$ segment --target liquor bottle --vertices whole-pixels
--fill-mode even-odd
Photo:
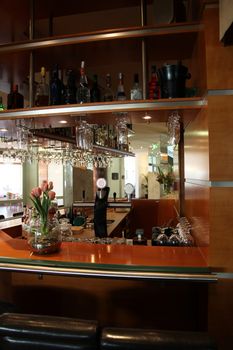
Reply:
[[[13,84],[12,89],[12,91],[8,94],[7,99],[7,109],[12,109],[23,108],[24,106],[24,99],[23,95],[18,92],[18,86],[17,84]]]
[[[35,105],[38,106],[48,106],[49,102],[49,86],[46,82],[46,72],[45,67],[41,67],[41,71],[40,73],[41,77],[40,78],[40,82],[37,87],[36,91],[35,100]]]
[[[78,88],[77,93],[77,102],[80,103],[86,103],[90,102],[90,90],[88,86],[88,82],[87,77],[85,73],[85,62],[83,61],[81,62],[80,75],[80,79]]]
[[[3,104],[2,97],[1,95],[0,98],[0,111],[3,111],[5,108]]]
[[[65,91],[65,103],[68,104],[73,104],[77,103],[76,95],[77,93],[77,89],[75,81],[75,75],[73,70],[69,69],[66,73],[67,77],[67,83]]]
[[[133,239],[133,245],[147,245],[147,240],[145,236],[144,235],[144,230],[142,229],[137,229],[136,231],[136,235]]]
[[[138,100],[142,99],[142,90],[139,85],[139,76],[140,75],[136,74],[134,76],[134,81],[133,86],[130,92],[130,99],[133,100]]]
[[[159,83],[157,75],[157,70],[155,65],[153,65],[151,71],[151,79],[149,83],[149,99],[160,99],[161,97],[161,92]]]
[[[100,100],[101,93],[100,95],[100,89],[98,85],[98,76],[95,74],[93,77],[93,85],[90,93],[91,95],[91,102],[100,102],[101,98]]]
[[[108,74],[106,74],[106,85],[104,95],[104,101],[106,102],[113,101],[113,95],[114,97],[113,91],[111,85],[111,76],[108,72]]]
[[[50,85],[50,105],[59,105],[64,103],[64,87],[63,83],[59,77],[59,74],[58,65],[56,64],[53,69],[52,73],[52,77]]]
[[[118,78],[118,84],[116,96],[116,100],[122,101],[126,100],[126,96],[124,88],[124,77],[122,73],[119,73]]]

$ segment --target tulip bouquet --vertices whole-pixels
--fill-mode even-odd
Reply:
[[[48,229],[47,225],[49,217],[49,212],[50,214],[52,200],[54,200],[55,196],[56,195],[54,191],[52,191],[53,187],[53,182],[49,182],[45,181],[43,181],[40,187],[37,187],[32,189],[30,198],[32,201],[34,205],[36,211],[41,221],[41,227],[42,233],[46,234],[48,233]]]

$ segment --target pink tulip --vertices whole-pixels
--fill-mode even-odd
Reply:
[[[48,190],[48,182],[45,180],[44,180],[41,185],[41,190],[44,192]]]
[[[48,185],[48,190],[52,190],[53,188],[53,182],[51,180]]]
[[[33,188],[31,192],[31,196],[37,198],[39,198],[41,196],[42,192],[42,191],[40,187],[35,187],[37,188]]]
[[[54,199],[56,195],[57,194],[53,191],[49,191],[48,194],[48,196],[50,200],[54,200]]]

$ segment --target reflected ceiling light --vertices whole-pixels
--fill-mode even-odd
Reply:
[[[67,121],[66,120],[62,120],[58,122],[62,124],[67,124]]]
[[[5,128],[0,128],[0,131],[3,132],[7,132],[9,131]]]
[[[152,119],[152,118],[148,113],[144,113],[146,114],[142,117],[142,119],[147,120],[147,121]]]

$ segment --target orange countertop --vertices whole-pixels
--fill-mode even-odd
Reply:
[[[74,274],[83,269],[83,276],[86,273],[91,275],[97,271],[110,271],[112,276],[117,275],[117,277],[124,276],[124,274],[134,277],[141,276],[142,279],[152,275],[155,277],[160,273],[165,277],[173,274],[178,275],[187,279],[187,276],[211,277],[209,272],[207,260],[208,248],[188,247],[163,247],[141,246],[115,245],[85,243],[73,242],[63,242],[59,252],[49,255],[35,255],[30,253],[26,240],[18,238],[13,239],[1,230],[0,233],[0,269],[17,270],[23,266],[22,270],[38,272],[40,266],[43,272],[70,274]],[[119,276],[115,273],[119,271]]]

